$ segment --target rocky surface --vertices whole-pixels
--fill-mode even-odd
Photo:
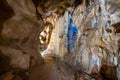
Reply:
[[[66,44],[67,40],[66,39],[66,27],[65,27],[68,22],[69,16],[67,11],[64,15],[65,16],[60,17],[58,21],[56,23],[56,32],[55,39],[55,53],[62,58],[67,59],[68,59],[68,62],[71,61],[71,63],[76,65],[80,65],[80,69],[81,68],[90,73],[94,73],[99,74],[100,69],[103,64],[106,64],[109,69],[108,71],[104,72],[104,78],[105,76],[107,77],[111,75],[114,75],[114,77],[112,76],[108,79],[115,80],[117,75],[118,74],[111,74],[111,71],[116,71],[115,65],[116,67],[119,62],[117,61],[119,52],[119,44],[120,36],[119,32],[120,14],[119,0],[115,1],[109,0],[103,1],[105,0],[91,0],[90,6],[86,7],[84,3],[76,8],[76,9],[73,15],[74,24],[77,25],[77,26],[79,30],[78,37],[78,41],[72,53],[73,54],[69,54],[70,56],[65,57],[66,53],[67,53]],[[62,33],[63,37],[63,38],[59,37]],[[56,45],[57,42],[60,45]],[[60,24],[62,25],[59,25]],[[106,73],[107,72],[109,73]]]
[[[26,78],[28,77],[26,74],[27,71],[28,73],[28,69],[36,64],[42,63],[41,62],[41,56],[40,56],[38,51],[39,41],[39,35],[40,31],[42,31],[42,22],[38,21],[36,16],[35,9],[33,2],[30,0],[31,1],[23,0],[3,0],[5,1],[0,0],[0,56],[1,54],[0,62],[1,66],[0,71],[1,74],[4,74],[1,76],[1,80],[11,80],[12,78],[16,78],[16,75],[18,75],[18,77],[23,77],[20,79],[24,79],[25,78],[24,76],[26,76]],[[5,78],[5,79],[3,78],[4,76]],[[17,80],[19,79],[14,79]],[[22,76],[20,75],[24,75]],[[41,29],[40,28],[41,26]]]
[[[43,19],[51,15],[51,12],[54,12],[59,14],[59,15],[63,14],[66,9],[66,7],[70,6],[72,2],[71,0],[64,1],[58,0],[46,0],[48,1],[41,0],[43,1],[37,0],[0,0],[0,66],[0,79],[3,80],[11,80],[12,78],[16,80],[24,80],[22,79],[28,80],[27,77],[28,77],[29,69],[34,66],[38,64],[41,64],[42,60],[41,56],[38,51],[39,45],[39,36],[40,32],[44,29],[43,23],[44,25]],[[8,79],[7,77],[8,75]]]
[[[44,22],[45,20],[49,22],[54,29],[53,28],[53,33],[49,32],[48,33],[49,37],[47,43],[50,43],[49,44],[48,48],[52,50],[54,52],[50,52],[55,54],[64,60],[64,59],[74,65],[79,65],[79,69],[80,68],[88,73],[97,74],[99,75],[95,75],[100,79],[102,79],[102,78],[99,73],[100,69],[101,71],[101,75],[104,75],[104,78],[114,80],[116,79],[116,74],[110,74],[109,70],[110,71],[115,71],[115,67],[120,62],[117,62],[119,51],[120,53],[120,44],[119,46],[120,40],[120,27],[119,29],[120,23],[120,0],[112,1],[114,0],[90,0],[92,1],[86,0],[75,0],[75,3],[71,0],[35,0],[0,0],[0,80],[27,80],[29,79],[30,69],[37,65],[38,65],[37,68],[33,69],[32,74],[39,74],[39,73],[40,72],[36,73],[37,71],[42,69],[43,67],[43,72],[47,73],[45,69],[49,70],[49,66],[51,68],[51,72],[55,70],[55,73],[49,73],[49,74],[53,76],[57,76],[62,80],[74,80],[75,76],[74,72],[61,61],[59,63],[57,68],[55,64],[46,64],[42,66],[41,65],[41,64],[43,60],[40,55],[38,51],[39,46],[41,47],[39,44],[39,38],[40,32],[42,32],[44,28]],[[71,54],[67,55],[66,42],[67,44],[66,36],[67,30],[67,26],[69,17],[68,13],[74,8],[69,7],[71,6],[72,6],[76,8],[73,15],[74,22],[78,27],[79,31],[78,38],[76,46]],[[82,74],[79,74],[79,79],[82,80],[86,80],[86,75]],[[45,58],[52,60],[51,56]],[[108,68],[106,69],[103,64],[106,64]],[[107,71],[102,72],[103,70],[101,69],[105,69]],[[60,71],[60,72],[56,72],[56,70]],[[59,76],[55,74],[59,73]],[[114,75],[111,78],[110,75]],[[44,48],[46,48],[47,44],[46,47],[44,44]],[[118,74],[119,72],[119,66],[118,69]],[[91,78],[87,77],[88,79],[89,80]],[[54,16],[52,15],[57,14]],[[40,76],[38,75],[35,77]],[[100,67],[103,66],[103,68]]]

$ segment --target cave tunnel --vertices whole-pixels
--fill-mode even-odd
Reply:
[[[0,0],[0,80],[120,80],[120,4],[120,0],[112,1],[114,0]]]

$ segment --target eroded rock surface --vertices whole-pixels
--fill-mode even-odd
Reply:
[[[120,53],[120,44],[119,46],[120,40],[120,27],[119,29],[120,23],[120,1],[118,0],[115,1],[111,0],[90,0],[92,1],[86,0],[74,0],[78,3],[75,3],[71,0],[64,0],[66,1],[60,0],[15,0],[0,0],[0,66],[0,76],[1,74],[0,79],[3,80],[11,80],[12,78],[15,80],[28,80],[29,74],[29,69],[34,66],[41,63],[42,61],[41,55],[40,55],[38,51],[39,43],[39,36],[40,32],[44,29],[43,23],[44,25],[44,20],[48,17],[50,22],[54,28],[52,33],[50,32],[51,35],[55,35],[51,37],[51,38],[49,46],[53,51],[53,52],[64,60],[64,59],[74,65],[78,65],[81,69],[90,73],[95,74],[99,73],[101,66],[105,63],[109,67],[108,71],[106,70],[105,72],[101,72],[101,76],[102,74],[106,77],[104,78],[110,79],[109,74],[109,71],[115,70],[110,67],[117,66],[119,62],[117,62],[119,51]],[[76,7],[75,12],[74,10],[73,16],[74,24],[76,24],[77,25],[79,30],[77,43],[72,53],[73,54],[68,54],[71,56],[66,55],[67,53],[66,45],[67,41],[66,38],[67,30],[67,26],[69,18],[68,11],[72,12],[70,11],[74,8],[66,8],[72,6]],[[61,62],[60,64],[57,64],[60,70],[60,74],[59,75],[60,79],[67,80],[74,80],[74,72],[73,72],[65,65]],[[53,21],[49,17],[53,15],[53,13],[57,14],[57,20]],[[84,80],[85,76],[86,75],[80,74],[80,80]],[[116,74],[113,75],[115,76],[111,78],[111,79],[115,80],[116,78]],[[43,69],[45,67],[49,70],[47,66],[48,64],[44,66],[43,65]],[[42,67],[36,69],[37,72],[37,70],[41,70]],[[65,15],[61,17],[60,18],[61,15]],[[117,69],[118,69],[119,72],[119,66]],[[75,5],[71,4],[74,3]],[[73,73],[70,75],[68,74]]]
[[[42,60],[41,56],[38,51],[39,43],[39,36],[40,32],[44,29],[43,22],[44,24],[43,19],[51,15],[51,12],[59,13],[59,15],[63,14],[66,9],[66,7],[70,6],[72,2],[71,0],[64,1],[58,0],[60,1],[52,0],[46,0],[48,1],[41,0],[43,1],[37,0],[0,0],[0,56],[1,54],[0,64],[2,65],[0,71],[0,75],[3,74],[0,78],[5,80],[7,79],[2,77],[5,76],[12,76],[7,78],[8,80],[12,78],[13,78],[12,73],[14,73],[14,79],[18,80],[19,79],[23,79],[25,78],[27,80],[28,75],[29,73],[29,69],[35,65],[39,64],[43,61]],[[5,61],[5,63],[2,62]]]
[[[32,0],[29,1],[25,0],[3,0],[5,1],[0,0],[0,53],[2,58],[1,58],[0,62],[1,66],[0,70],[1,74],[3,74],[7,72],[12,71],[15,73],[18,72],[19,74],[19,70],[28,70],[30,67],[35,65],[41,63],[42,59],[40,55],[39,54],[38,50],[39,42],[39,34],[41,30],[42,32],[42,22],[37,20],[34,4],[33,4]],[[26,71],[23,71],[23,75],[25,73]],[[3,57],[6,56],[5,58]],[[18,71],[15,70],[17,69]],[[6,80],[8,79],[3,79]],[[10,68],[7,68],[8,67]]]
[[[66,34],[67,30],[66,29],[66,24],[68,24],[69,17],[70,17],[67,12],[61,17],[59,19],[56,23],[56,33],[55,37],[57,40],[55,38],[55,43],[55,53],[64,59],[68,59],[68,62],[71,61],[71,63],[76,65],[80,65],[81,68],[90,73],[99,73],[101,66],[105,63],[109,68],[114,66],[114,68],[112,69],[112,68],[107,71],[108,73],[107,75],[107,73],[103,71],[106,77],[111,73],[108,71],[112,71],[113,69],[117,70],[115,68],[116,65],[120,63],[117,61],[119,52],[119,41],[120,37],[119,30],[120,17],[119,0],[115,1],[109,0],[103,1],[105,0],[91,0],[90,6],[86,7],[84,2],[74,11],[73,18],[74,24],[77,25],[77,26],[79,30],[78,37],[78,41],[76,44],[76,46],[73,51],[72,54],[68,54],[66,58],[65,56],[67,52],[66,49],[67,51],[66,41],[67,43]],[[110,79],[116,79],[117,74],[112,74],[115,76]],[[56,45],[56,43],[59,43],[59,45]],[[62,34],[63,38],[60,37]],[[58,24],[62,23],[61,24],[61,25]],[[71,56],[68,56],[69,55]]]

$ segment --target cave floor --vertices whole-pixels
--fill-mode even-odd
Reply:
[[[32,69],[30,77],[30,80],[58,80],[57,69],[56,64],[54,63],[45,63],[42,65],[38,65]]]
[[[31,69],[30,80],[74,80],[74,72],[66,65],[61,61],[59,62],[55,59],[52,60],[51,58],[47,60],[45,60],[45,62],[41,65],[42,64],[37,65]]]
[[[41,65],[42,64],[38,65],[37,65],[31,69],[30,80],[87,80],[91,80],[90,77],[87,76],[83,74],[79,74],[79,78],[78,76],[77,79],[76,78],[75,71],[74,70],[69,67],[71,66],[68,66],[68,65],[64,63],[64,61],[59,60],[61,61],[54,59],[56,60],[52,59],[54,60],[49,59],[51,60],[45,60],[45,62]]]

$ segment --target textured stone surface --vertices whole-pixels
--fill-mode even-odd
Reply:
[[[39,43],[39,35],[40,33],[43,29],[44,28],[42,19],[45,18],[51,15],[51,12],[54,12],[59,14],[60,15],[65,13],[66,7],[70,6],[72,2],[72,0],[60,1],[62,0],[46,0],[48,1],[41,0],[43,1],[37,0],[0,0],[0,58],[0,64],[2,65],[0,71],[0,75],[4,73],[8,72],[12,70],[14,71],[17,67],[18,71],[16,72],[15,70],[15,73],[21,73],[21,70],[23,69],[27,70],[37,64],[40,64],[42,61],[42,59],[38,51]],[[21,74],[15,74],[17,75],[13,78],[16,79],[21,79],[20,77]],[[23,71],[22,73],[23,73],[22,77],[24,76],[25,72]],[[5,63],[2,62],[5,61]],[[9,76],[9,74],[6,75]]]
[[[90,11],[86,12],[84,12],[84,14],[79,13],[79,7],[75,12],[76,17],[73,16],[74,20],[80,21],[78,22],[81,24],[79,24],[75,21],[76,24],[79,28],[79,36],[78,43],[75,50],[75,54],[79,56],[81,54],[76,54],[78,53],[85,54],[84,50],[84,48],[86,52],[88,52],[89,53],[85,56],[81,56],[83,57],[89,56],[89,59],[83,58],[83,60],[81,61],[87,60],[89,62],[90,59],[93,59],[97,62],[93,65],[97,64],[99,67],[101,64],[103,59],[107,60],[107,62],[114,64],[114,61],[112,60],[110,60],[110,58],[112,55],[117,56],[118,54],[119,47],[117,41],[118,43],[119,38],[119,34],[118,33],[119,30],[118,27],[120,25],[115,23],[119,23],[120,18],[119,17],[118,15],[120,15],[119,13],[119,9],[117,6],[117,8],[113,11],[117,13],[110,13],[110,10],[107,11],[105,7],[108,5],[104,5],[108,3],[110,5],[116,4],[118,6],[119,0],[115,2],[111,1],[105,3],[103,0],[100,0],[98,5],[97,1],[94,3],[97,5],[92,5],[89,7]],[[79,18],[78,20],[79,15],[77,14],[81,14],[81,17],[80,15],[82,21],[81,22]],[[101,9],[101,10],[99,13],[98,7],[102,8]],[[114,17],[116,19],[113,19],[113,15],[118,17]],[[96,57],[93,57],[93,54],[94,52]],[[81,62],[76,56],[78,62]],[[107,31],[107,29],[111,30],[111,32]],[[80,48],[83,52],[79,51]],[[114,8],[116,7],[112,7],[110,8]],[[94,19],[95,17],[95,21]],[[91,63],[90,65],[92,65]],[[81,6],[80,7],[81,9]],[[93,12],[94,11],[96,12]],[[112,23],[109,23],[110,22]],[[114,34],[115,33],[117,34]],[[109,55],[111,56],[108,56]],[[85,62],[84,63],[85,65]]]
[[[68,23],[66,19],[69,19],[69,15],[64,14],[64,16],[59,18],[60,19],[56,22],[56,26],[55,45],[56,54],[60,56],[61,58],[65,59],[68,59],[68,62],[71,61],[71,63],[76,65],[80,65],[81,68],[90,73],[97,73],[101,70],[100,69],[104,62],[109,66],[115,66],[118,64],[116,60],[120,50],[119,43],[120,36],[119,31],[120,14],[119,7],[119,0],[115,1],[109,0],[103,1],[105,0],[94,0],[93,4],[90,4],[90,6],[86,8],[84,7],[86,7],[84,3],[76,8],[76,9],[73,15],[74,24],[78,26],[79,31],[78,36],[78,41],[75,48],[71,54],[66,55],[66,57],[64,58],[64,57],[66,53],[66,41],[67,43],[66,36],[66,32],[67,32],[65,27]],[[59,37],[61,34],[62,32],[63,38],[59,38]],[[113,78],[116,79],[116,75],[115,73]],[[60,45],[56,45],[57,42]],[[108,71],[111,71],[112,69],[111,70],[109,69]],[[108,72],[109,74],[111,73],[109,72]],[[106,76],[107,78],[107,73]],[[115,69],[114,67],[113,69]],[[96,65],[98,66],[95,66]]]
[[[16,72],[16,67],[18,70],[18,72],[23,69],[28,70],[30,67],[35,65],[36,64],[41,63],[41,56],[40,56],[38,51],[39,41],[39,34],[41,30],[42,32],[42,26],[41,28],[42,22],[37,20],[34,4],[33,4],[32,0],[29,1],[25,0],[4,0],[0,0],[0,55],[1,53],[0,58],[0,75],[10,71],[12,70]],[[8,76],[8,78],[2,80],[9,80],[9,73],[4,76]],[[12,77],[10,77],[10,80],[11,80]],[[20,74],[15,74],[18,75]],[[23,73],[24,75],[24,72]]]
[[[100,72],[104,79],[115,80],[117,80],[117,76],[116,73],[117,75],[116,68],[116,67],[105,65],[104,64],[101,68]]]
[[[0,24],[3,25],[3,28],[1,28],[1,41],[0,39],[1,46],[5,46],[4,49],[4,52],[5,50],[8,55],[10,51],[11,52],[15,49],[19,51],[23,54],[27,54],[34,57],[33,59],[38,55],[37,48],[38,50],[39,40],[39,34],[41,30],[42,32],[42,27],[40,30],[40,28],[42,24],[42,23],[39,22],[35,16],[36,16],[35,9],[34,5],[33,5],[32,1],[27,1],[26,3],[26,0],[21,1],[11,0],[6,1],[6,0],[4,1],[9,4],[11,11],[11,16],[14,12],[14,16],[6,20],[2,23]],[[5,6],[7,4],[3,4],[3,8],[6,7],[6,9],[10,9]],[[36,61],[40,61],[40,57],[38,56],[39,58],[37,59],[36,57]],[[6,13],[6,15],[10,15],[10,13]],[[15,52],[14,52],[15,54],[17,53]],[[5,18],[0,18],[3,19]],[[3,49],[1,49],[2,50],[3,52]],[[11,47],[11,51],[10,49]],[[30,5],[32,6],[29,6]],[[13,9],[13,12],[12,11]],[[14,57],[14,54],[13,55]]]
[[[0,48],[2,52],[5,56],[10,56],[8,57],[12,60],[10,60],[10,65],[14,68],[28,69],[29,69],[30,65],[30,55],[26,54],[24,54],[20,51],[22,50],[17,50],[5,47],[0,47]]]
[[[49,42],[53,44],[49,45],[50,46],[54,46],[55,51],[54,52],[63,59],[67,52],[66,49],[66,36],[67,28],[64,26],[67,26],[69,15],[68,17],[67,7],[72,6],[72,0],[64,0],[66,1],[60,0],[8,0],[0,0],[0,66],[0,72],[1,78],[5,80],[8,79],[8,80],[12,78],[12,74],[11,70],[12,70],[16,73],[14,79],[22,80],[25,76],[27,80],[27,75],[26,71],[22,72],[22,68],[26,70],[33,66],[41,63],[42,59],[38,52],[39,42],[39,35],[42,30],[43,30],[43,20],[48,17],[52,15],[52,13],[57,13],[58,18],[59,18],[56,23],[52,21],[50,21],[53,26],[55,26],[54,32],[55,34],[55,43]],[[120,44],[119,46],[120,38],[120,27],[119,29],[120,23],[120,10],[119,12],[120,6],[120,1],[118,0],[115,1],[111,0],[106,0],[104,3],[104,0],[92,0],[93,5],[87,0],[75,0],[81,2],[75,3],[77,7],[73,15],[74,23],[78,26],[79,32],[78,37],[78,41],[74,50],[73,49],[73,53],[66,57],[70,63],[70,60],[72,64],[79,65],[82,69],[91,73],[98,73],[99,69],[105,61],[107,65],[114,66],[116,65],[116,61],[114,60],[120,51]],[[74,74],[71,75],[71,76],[66,73],[67,72],[71,73],[71,71],[67,71],[68,67],[67,69],[64,64],[63,66],[58,66],[62,69],[60,71],[64,73],[59,76],[65,80],[72,80],[74,76]],[[108,74],[110,70],[106,70],[105,75],[108,79]],[[90,60],[96,61],[94,63],[90,63]],[[60,17],[60,15],[64,15],[65,10],[66,12],[64,16]],[[78,3],[83,5],[78,6]],[[9,78],[4,78],[6,76]],[[93,66],[96,65],[98,66]],[[17,67],[17,72],[16,70]],[[116,77],[112,78],[113,79]]]

